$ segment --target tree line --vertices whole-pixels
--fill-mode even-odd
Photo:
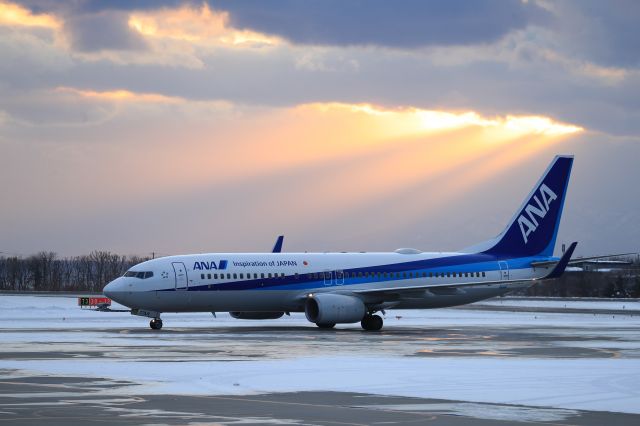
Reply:
[[[137,256],[124,256],[105,251],[94,251],[87,255],[60,258],[55,252],[42,252],[26,257],[18,256],[0,257],[0,290],[11,291],[60,291],[101,292],[106,283],[121,275],[132,266],[149,259]]]
[[[90,254],[72,257],[60,257],[54,252],[42,252],[26,257],[16,256],[0,257],[0,290],[21,292],[30,291],[53,291],[100,292],[107,283],[121,275],[134,265],[150,259],[148,257],[124,256],[105,251],[94,251]],[[567,272],[557,281],[539,283],[513,294],[532,296],[557,297],[629,297],[640,298],[640,261],[635,260],[623,270],[608,272]]]
[[[523,290],[513,293],[515,295],[551,297],[589,297],[612,298],[640,298],[640,270],[637,263],[630,268],[623,270],[604,272],[585,271],[579,272],[567,272],[558,280],[542,282]]]

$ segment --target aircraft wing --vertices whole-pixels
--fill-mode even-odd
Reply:
[[[390,294],[409,293],[418,291],[422,291],[437,288],[448,288],[452,289],[468,287],[494,285],[497,284],[506,286],[523,283],[533,283],[550,279],[559,278],[564,272],[577,245],[577,242],[573,242],[560,259],[556,262],[556,266],[545,277],[530,279],[508,280],[486,281],[455,283],[432,284],[419,286],[391,287],[370,289],[354,290],[351,292],[363,295]]]

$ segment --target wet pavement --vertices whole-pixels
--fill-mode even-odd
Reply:
[[[46,301],[4,296],[0,321],[0,421],[15,424],[84,424],[92,421],[109,424],[397,424],[435,423],[449,425],[534,423],[586,425],[590,424],[639,424],[640,388],[636,361],[640,358],[640,316],[637,311],[617,309],[566,309],[480,305],[459,309],[388,312],[382,332],[365,332],[356,325],[344,325],[332,330],[319,330],[299,315],[271,321],[237,321],[221,313],[217,319],[203,314],[166,315],[164,330],[149,330],[145,319],[122,313],[82,312],[49,296]],[[586,366],[553,383],[553,374],[536,383],[535,372],[514,373],[514,361],[527,368],[549,368],[561,372],[584,361]],[[444,383],[420,370],[445,365]],[[473,377],[476,362],[479,368],[493,368],[481,377]],[[465,398],[433,398],[441,387],[444,395],[461,395]],[[505,387],[513,386],[514,398],[505,398]],[[591,379],[592,365],[604,369]],[[448,376],[457,386],[446,390]],[[586,383],[603,394],[579,387]],[[504,388],[491,397],[492,387]],[[583,372],[587,376],[584,382],[577,380]],[[370,388],[371,392],[351,391]]]

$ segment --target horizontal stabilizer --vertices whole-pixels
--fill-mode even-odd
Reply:
[[[586,257],[573,259],[569,261],[569,265],[579,264],[583,262],[593,261],[601,259],[608,259],[614,257],[626,256],[637,255],[637,253],[621,253],[619,254],[615,254]],[[557,264],[560,261],[556,260],[549,260],[551,261],[546,261],[532,262],[531,265],[533,267],[545,267]]]

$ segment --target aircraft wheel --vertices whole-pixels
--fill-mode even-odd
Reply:
[[[361,320],[361,325],[364,330],[371,331],[378,331],[382,328],[383,324],[383,320],[380,316],[376,315],[367,315]]]
[[[330,329],[334,328],[336,324],[334,323],[316,323],[316,324],[319,328],[326,329]]]
[[[161,329],[163,324],[161,319],[153,319],[150,321],[150,325],[151,329],[158,330],[160,330]]]

